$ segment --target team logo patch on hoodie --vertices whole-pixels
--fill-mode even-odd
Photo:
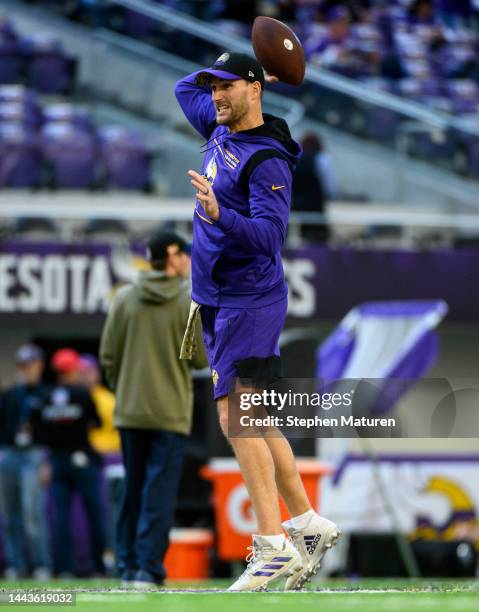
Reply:
[[[205,172],[205,176],[210,184],[213,185],[216,178],[218,169],[215,157],[212,157],[207,166]]]
[[[224,149],[224,154],[225,160],[230,168],[235,169],[240,163],[240,159],[239,159],[232,153],[226,149]]]
[[[234,170],[239,165],[240,161],[232,152],[222,147],[221,142],[215,137],[214,142],[225,163],[229,168]],[[215,153],[216,156],[216,150]]]

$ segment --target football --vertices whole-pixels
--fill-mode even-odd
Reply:
[[[294,85],[300,85],[304,79],[305,71],[305,60],[303,47],[295,34],[287,25],[276,19],[264,16],[258,16],[254,21],[252,32],[252,42],[255,56],[269,74],[277,77],[280,81]]]

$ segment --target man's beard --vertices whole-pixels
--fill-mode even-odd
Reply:
[[[237,104],[236,107],[229,106],[230,111],[229,116],[224,120],[217,120],[217,124],[222,125],[230,126],[237,123],[248,113],[249,109],[247,102],[244,101]]]

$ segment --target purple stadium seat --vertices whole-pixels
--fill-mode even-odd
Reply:
[[[151,156],[142,138],[135,134],[120,127],[108,126],[100,130],[100,139],[103,159],[107,173],[109,186],[122,189],[144,189],[148,187],[150,176],[150,168]]]
[[[396,132],[400,122],[400,119],[397,113],[387,108],[371,105],[368,109],[366,117],[366,128],[365,130],[367,137],[375,140],[386,141],[394,140]]]
[[[432,61],[435,71],[440,75],[447,78],[459,73],[471,62],[476,61],[477,55],[477,51],[473,46],[471,47],[452,43],[446,46],[438,53],[434,55]]]
[[[456,80],[448,80],[446,84],[446,91],[452,105],[453,110],[455,114],[473,114],[479,112],[479,87],[476,82],[470,79],[460,79]]]
[[[421,79],[409,78],[398,81],[396,89],[398,94],[407,99],[424,105],[431,109],[435,109],[442,112],[451,112],[451,104],[448,98],[443,95],[442,84],[440,80],[436,79]],[[439,132],[435,131],[415,134],[411,136],[411,140],[414,144],[414,149],[416,153],[423,157],[430,159],[444,159],[453,155],[454,151],[454,144],[448,134]]]
[[[71,104],[53,104],[45,107],[43,112],[44,112],[45,121],[52,123],[69,123],[77,128],[93,134],[95,130],[91,117],[87,109],[82,108]]]
[[[440,97],[444,95],[443,89],[443,85],[442,80],[432,77],[434,78],[427,78],[421,80],[421,94],[425,96],[434,97]]]
[[[0,103],[24,103],[29,105],[32,107],[38,107],[37,97],[35,92],[26,88],[24,85],[14,84],[12,85],[0,85]]]
[[[41,157],[36,134],[19,123],[1,123],[0,128],[0,187],[32,188],[40,185],[42,169]]]
[[[401,96],[406,98],[411,101],[426,105],[428,108],[435,109],[442,112],[450,112],[452,107],[450,102],[444,94],[441,80],[433,78],[408,78],[397,81],[396,89],[396,93]]]
[[[124,19],[124,27],[127,34],[135,38],[143,39],[153,36],[157,33],[158,27],[156,21],[137,12],[126,8]]]
[[[406,98],[412,101],[421,102],[428,100],[428,103],[435,98],[444,98],[443,84],[441,80],[439,79],[427,77],[428,78],[410,78],[412,77],[398,80],[396,87],[396,93],[401,96]]]
[[[417,101],[421,97],[422,91],[421,80],[413,78],[406,78],[398,81],[396,86],[396,90],[399,95],[412,101]]]
[[[21,44],[22,51],[28,60],[27,75],[28,82],[30,86],[42,93],[55,94],[64,94],[70,89],[72,84],[71,63],[69,59],[64,53],[58,40],[52,36],[41,34],[22,39]]]
[[[95,138],[83,130],[78,129],[69,123],[46,123],[42,131],[42,152],[51,172],[53,186],[60,188],[91,188],[95,185],[97,153]]]
[[[457,46],[463,45],[472,46],[476,45],[476,40],[477,36],[473,29],[459,28],[449,29],[446,32],[446,36],[449,42],[453,43]]]
[[[32,130],[37,129],[41,123],[41,116],[38,109],[25,103],[9,102],[4,103],[0,102],[0,122],[10,122],[19,123]]]
[[[7,18],[0,16],[0,37],[5,40],[9,40],[13,42],[17,41],[17,35],[14,27],[12,22]]]
[[[432,77],[432,72],[430,63],[428,59],[424,59],[420,58],[415,59],[405,56],[400,56],[401,64],[408,75],[413,78],[420,79],[426,79]]]
[[[315,53],[317,49],[322,47],[323,41],[327,34],[327,30],[324,24],[312,23],[309,28],[307,36],[304,41],[304,48],[306,57],[309,58]]]
[[[435,130],[431,129],[431,132],[418,134],[414,136],[414,152],[428,160],[452,160],[454,155],[456,143],[451,135],[447,131]]]
[[[364,109],[364,134],[370,139],[384,141],[390,141],[394,139],[396,131],[399,125],[400,119],[397,113],[387,108],[371,104],[367,104]],[[392,92],[393,88],[388,80],[383,78],[368,78],[361,81],[369,88],[385,92]]]
[[[455,115],[473,115],[479,113],[479,99],[475,98],[465,99],[460,98],[452,100],[452,109]]]
[[[19,80],[22,70],[23,62],[21,57],[17,51],[16,44],[17,43],[4,39],[0,33],[0,85],[14,83]]]
[[[303,36],[305,35],[310,24],[314,22],[317,10],[317,4],[316,0],[301,0],[301,2],[296,2],[296,24],[295,31],[301,40],[303,40]]]
[[[235,36],[246,37],[250,35],[250,27],[247,25],[238,21],[226,19],[219,19],[215,21],[215,28],[218,28],[219,31],[225,34]]]
[[[361,42],[370,44],[373,49],[379,49],[381,45],[381,35],[378,29],[374,24],[368,23],[359,23],[351,26],[351,32],[354,39]]]

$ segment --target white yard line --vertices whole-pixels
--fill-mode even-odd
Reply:
[[[223,589],[195,589],[169,590],[165,589],[161,590],[152,590],[144,591],[112,589],[107,591],[92,592],[91,590],[86,590],[77,589],[75,591],[83,601],[94,600],[118,600],[116,596],[120,594],[134,600],[141,599],[148,595],[216,595],[220,594],[239,595],[250,595],[254,592],[249,591],[237,592],[229,592]],[[324,590],[290,591],[285,592],[276,590],[267,591],[262,594],[289,596],[294,595],[351,595],[374,594],[421,594],[432,595],[444,593],[469,593],[474,594],[474,591],[420,590],[379,589],[342,590],[325,589]]]

